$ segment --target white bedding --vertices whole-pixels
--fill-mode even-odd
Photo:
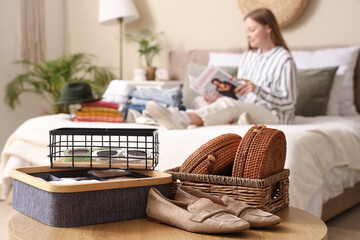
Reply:
[[[332,168],[342,166],[346,168],[360,170],[360,116],[346,117],[326,117],[309,118],[297,117],[295,125],[281,125],[267,126],[281,130],[285,133],[287,140],[287,156],[285,167],[290,169],[290,205],[303,209],[309,209],[309,202],[323,185],[324,177]],[[154,126],[134,124],[102,123],[98,122],[70,122],[69,115],[59,114],[34,118],[25,122],[9,137],[1,155],[0,170],[0,179],[3,184],[3,189],[9,188],[8,169],[12,167],[16,167],[20,164],[39,165],[49,165],[48,157],[49,151],[47,147],[49,139],[49,130],[64,127],[122,128],[153,128]],[[194,150],[207,141],[221,134],[231,132],[243,136],[251,126],[227,125],[222,126],[202,127],[184,130],[169,130],[159,127],[160,152],[158,170],[165,170],[176,166],[180,166],[183,162]]]

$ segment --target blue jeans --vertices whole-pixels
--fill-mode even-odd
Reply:
[[[154,88],[142,89],[138,89],[132,92],[131,95],[133,98],[149,100],[157,101],[157,102],[165,104],[167,106],[177,107],[181,104],[182,98],[182,94],[181,89],[178,85],[178,87],[168,89],[164,89],[160,90]]]

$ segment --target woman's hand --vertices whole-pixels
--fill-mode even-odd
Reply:
[[[235,88],[235,92],[241,95],[247,94],[247,93],[251,92],[255,92],[256,88],[256,85],[249,80],[243,79],[237,79],[235,80],[245,82],[239,86]]]
[[[217,91],[213,90],[215,91],[213,91],[209,94],[208,94],[205,92],[204,91],[203,98],[208,104],[210,104],[214,102],[220,97],[221,97],[221,94],[218,94]]]

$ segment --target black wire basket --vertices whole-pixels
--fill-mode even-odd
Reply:
[[[119,129],[97,128],[60,128],[49,131],[50,138],[49,145],[50,154],[49,155],[51,168],[85,168],[108,169],[115,168],[133,170],[154,170],[158,163],[159,147],[158,129],[153,129],[125,128]]]

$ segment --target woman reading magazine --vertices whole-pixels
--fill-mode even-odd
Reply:
[[[212,96],[203,96],[208,103],[207,106],[194,110],[180,111],[175,108],[166,108],[153,101],[147,103],[146,108],[147,112],[160,124],[169,129],[183,129],[190,125],[205,126],[226,124],[230,123],[249,124],[288,124],[292,122],[294,117],[294,110],[297,94],[296,68],[287,46],[282,36],[274,14],[269,9],[261,8],[253,11],[247,14],[244,19],[245,30],[248,43],[248,51],[243,54],[242,59],[239,65],[237,80],[244,82],[235,89],[236,94],[241,96],[237,99],[225,96],[216,97]]]

